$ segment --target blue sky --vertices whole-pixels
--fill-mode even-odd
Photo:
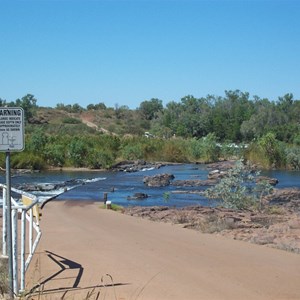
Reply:
[[[220,0],[202,1],[198,0],[112,1],[78,1],[72,0],[0,1],[0,98],[11,101],[30,93],[37,98],[39,106],[50,106],[55,107],[57,103],[73,104],[77,103],[84,107],[89,104],[102,102],[111,107],[126,105],[131,108],[137,108],[142,101],[157,97],[165,104],[171,101],[178,101],[186,95],[201,97],[210,95],[224,96],[224,91],[236,89],[273,100],[287,93],[293,93],[295,99],[300,99],[300,0],[264,1]]]

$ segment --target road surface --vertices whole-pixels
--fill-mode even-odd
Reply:
[[[300,299],[300,256],[292,253],[208,234],[203,234],[189,229],[185,229],[180,225],[153,222],[145,219],[133,217],[109,210],[100,209],[100,203],[88,203],[72,201],[56,202],[48,202],[42,211],[41,227],[43,235],[36,254],[27,273],[26,285],[27,291],[33,288],[32,299],[100,299],[129,300],[133,299],[154,300],[230,299],[231,300],[250,299],[275,300]]]

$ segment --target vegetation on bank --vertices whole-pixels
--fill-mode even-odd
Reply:
[[[249,94],[238,91],[226,91],[224,97],[211,96],[196,98],[188,95],[177,102],[173,101],[163,107],[161,99],[144,100],[137,109],[130,109],[125,106],[106,107],[103,103],[87,105],[86,109],[77,104],[71,105],[58,104],[55,108],[38,107],[35,97],[29,94],[13,102],[0,99],[0,106],[22,106],[25,112],[26,130],[25,151],[12,154],[11,164],[13,168],[22,168],[41,169],[51,167],[70,167],[109,168],[118,161],[143,159],[149,161],[192,162],[211,162],[223,159],[242,157],[265,168],[277,168],[300,169],[300,101],[293,99],[293,94],[287,94],[275,101],[255,97],[251,100]],[[6,158],[1,154],[0,165],[4,167]]]
[[[264,197],[272,192],[273,188],[267,180],[257,180],[260,173],[259,171],[254,171],[252,167],[244,163],[242,159],[236,161],[235,165],[232,169],[228,170],[227,174],[214,186],[205,190],[205,196],[210,199],[217,199],[221,200],[221,205],[226,208],[243,210],[244,209],[257,209],[261,210],[263,207],[263,201]]]

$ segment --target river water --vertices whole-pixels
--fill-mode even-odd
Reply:
[[[158,205],[182,207],[193,205],[214,205],[215,203],[198,194],[180,193],[180,191],[196,190],[205,190],[206,187],[199,187],[195,188],[185,187],[177,187],[171,186],[155,188],[145,186],[143,182],[143,177],[147,175],[153,175],[161,173],[169,173],[174,175],[176,180],[195,179],[199,179],[203,180],[207,179],[208,170],[205,165],[197,164],[181,164],[166,166],[159,169],[146,170],[132,173],[104,171],[49,171],[38,173],[23,174],[12,177],[12,186],[16,187],[22,184],[28,184],[51,183],[55,184],[65,182],[69,190],[63,193],[63,188],[48,192],[36,193],[40,198],[41,202],[54,195],[60,194],[55,200],[61,200],[102,201],[104,193],[108,193],[108,199],[114,203],[124,206],[135,205],[149,206]],[[300,171],[265,171],[260,174],[276,178],[280,181],[276,188],[295,187],[300,188]],[[132,197],[136,193],[144,193],[148,195],[148,198],[141,200],[128,200],[128,197]],[[5,184],[5,175],[1,175],[0,182]]]

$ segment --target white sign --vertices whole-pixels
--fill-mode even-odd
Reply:
[[[24,148],[24,112],[22,108],[18,107],[0,107],[0,151],[10,152],[13,151],[22,151]]]

